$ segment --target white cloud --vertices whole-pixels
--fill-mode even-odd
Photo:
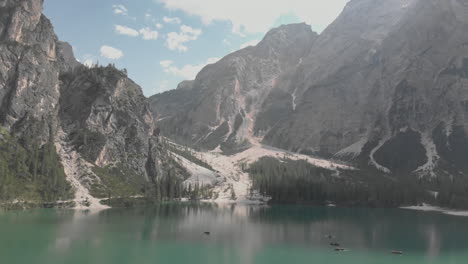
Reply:
[[[132,28],[125,26],[119,25],[115,25],[115,30],[118,34],[130,36],[135,37],[139,35],[139,32],[136,30]]]
[[[114,14],[123,15],[128,15],[128,10],[124,5],[118,4],[120,5],[114,5],[112,6]]]
[[[164,68],[166,68],[170,67],[173,63],[173,61],[171,60],[162,60],[164,61],[160,61],[160,65]]]
[[[187,64],[180,68],[175,66],[174,65],[173,61],[169,60],[161,61],[160,64],[163,68],[165,73],[171,74],[171,75],[182,78],[185,80],[191,80],[195,79],[196,76],[206,65],[215,63],[221,59],[219,58],[209,58],[206,62],[196,65]]]
[[[138,31],[132,28],[124,26],[119,25],[115,25],[115,30],[118,34],[125,35],[133,37],[141,36],[144,40],[157,40],[159,35],[157,31],[152,31],[149,27],[143,28]]]
[[[236,33],[264,33],[283,15],[292,15],[296,16],[301,20],[313,26],[314,30],[319,31],[323,30],[326,26],[334,20],[349,0],[334,0],[330,1],[316,0],[290,0],[286,1],[270,0],[238,0],[234,1],[230,0],[201,0],[197,1],[189,0],[155,0],[164,4],[166,8],[173,10],[181,10],[188,14],[199,16],[205,24],[209,24],[214,21],[227,21],[232,23],[232,31]]]
[[[171,32],[167,34],[166,45],[170,50],[176,50],[181,52],[185,52],[189,49],[186,45],[188,42],[196,40],[202,34],[202,30],[200,29],[195,29],[189,26],[183,25],[180,28],[180,32]]]
[[[157,29],[162,29],[163,27],[163,25],[159,23],[158,23],[155,25]]]
[[[189,35],[195,36],[199,37],[197,36],[201,35],[202,31],[201,29],[195,29],[191,27],[186,25],[183,25],[180,27],[181,31],[182,32]]]
[[[256,40],[252,40],[245,43],[241,44],[240,49],[241,49],[251,46],[255,46],[261,41],[257,39]]]
[[[180,24],[182,23],[180,19],[181,18],[175,17],[170,17],[164,16],[163,19],[164,22],[168,24]]]
[[[110,59],[115,59],[113,60],[120,59],[124,55],[122,51],[118,49],[109,46],[103,45],[100,50],[101,54],[101,56]]]
[[[158,33],[157,31],[153,31],[149,28],[148,27],[140,30],[139,32],[144,40],[154,40],[158,39]]]

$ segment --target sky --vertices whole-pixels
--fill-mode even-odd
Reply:
[[[98,64],[105,65],[112,63],[121,69],[126,68],[129,76],[142,87],[145,95],[149,96],[176,88],[181,81],[194,79],[199,71],[207,64],[214,63],[231,52],[250,45],[256,45],[270,29],[283,24],[305,22],[311,26],[313,30],[319,33],[325,29],[342,11],[348,0],[174,0],[45,0],[44,14],[51,19],[59,39],[71,43],[77,60],[86,65]]]

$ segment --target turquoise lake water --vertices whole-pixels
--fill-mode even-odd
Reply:
[[[357,263],[361,264],[438,263],[468,263],[468,218],[433,213],[394,209],[333,208],[283,205],[279,206],[220,206],[205,204],[166,204],[148,208],[128,209],[113,209],[97,212],[82,212],[70,210],[43,209],[37,210],[0,212],[0,264],[53,264],[57,263],[86,264],[159,263],[217,264],[224,263],[260,264],[288,263]],[[336,242],[349,251],[335,252],[331,242]],[[392,250],[405,251],[402,256],[390,254]],[[211,235],[204,235],[208,230]]]

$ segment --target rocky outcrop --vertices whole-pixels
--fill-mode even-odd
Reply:
[[[156,128],[145,98],[140,87],[128,78],[125,73],[116,69],[112,66],[91,68],[81,67],[72,72],[66,73],[61,76],[62,81],[60,103],[60,122],[65,132],[69,135],[69,139],[88,161],[102,167],[111,165],[117,162],[123,164],[148,180],[158,175],[149,173],[146,169],[146,165],[150,157],[156,160],[153,147],[157,146],[159,139],[158,135],[153,134]]]

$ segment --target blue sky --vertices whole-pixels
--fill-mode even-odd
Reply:
[[[193,79],[201,68],[208,63],[212,63],[232,52],[250,44],[255,45],[270,28],[284,24],[299,22],[308,22],[314,31],[321,32],[341,11],[348,0],[235,0],[79,0],[45,0],[44,12],[51,20],[60,39],[68,42],[73,46],[77,59],[84,63],[93,63],[97,61],[101,64],[115,63],[118,68],[127,68],[130,77],[142,87],[146,96],[176,88],[179,82],[186,79]]]

